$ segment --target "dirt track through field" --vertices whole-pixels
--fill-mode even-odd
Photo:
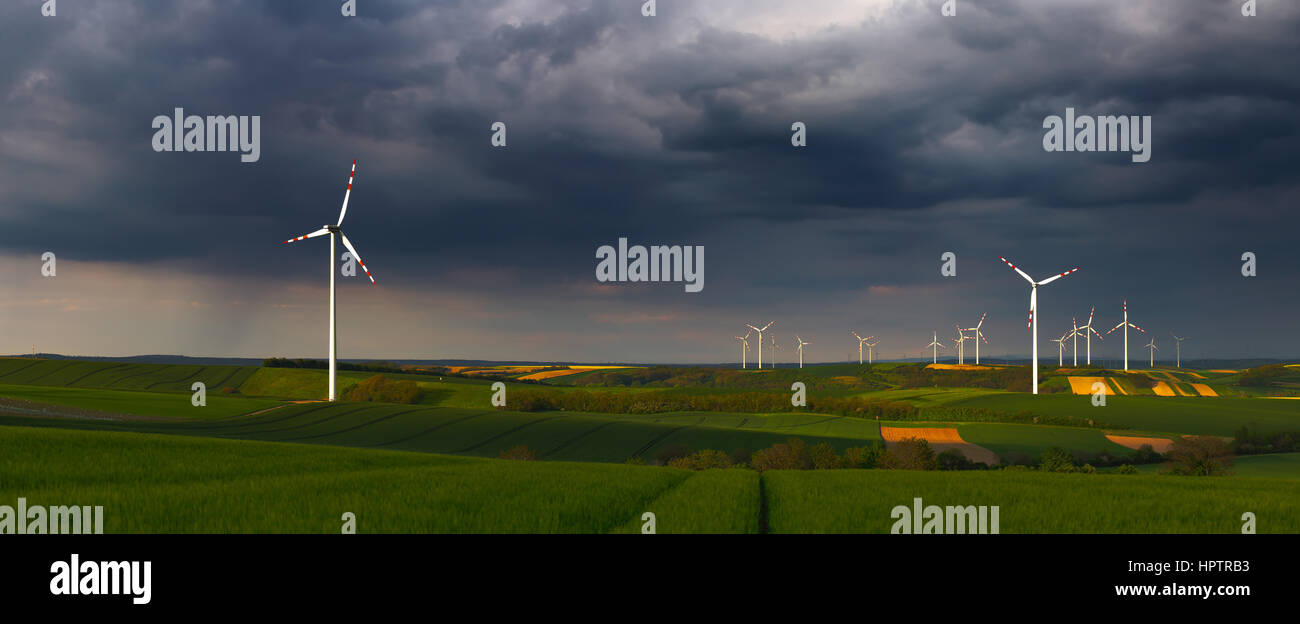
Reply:
[[[955,449],[961,453],[968,459],[974,462],[980,462],[990,465],[995,465],[999,463],[997,455],[988,449],[965,441],[961,437],[956,428],[919,427],[915,428],[907,427],[896,427],[880,426],[880,432],[887,446],[891,445],[908,438],[918,438],[926,440],[937,455],[949,449]]]

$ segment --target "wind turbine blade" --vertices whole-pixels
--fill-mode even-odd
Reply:
[[[340,232],[341,239],[344,245],[363,269],[372,282],[372,284],[376,284],[375,280],[349,240],[346,235]]]
[[[975,329],[978,330],[982,325],[988,313],[984,313],[981,317],[981,318]]]
[[[338,221],[336,226],[341,226],[345,216],[350,196],[350,192],[355,172],[355,158],[352,164],[352,168],[349,176],[349,180]]]
[[[1070,270],[1051,277],[1039,282],[1039,285],[1044,285],[1068,275],[1079,270],[1079,266],[1075,268]]]
[[[1005,258],[1001,256],[999,256],[1000,259],[1019,274],[1027,281],[1032,284],[1034,283],[1033,279],[1027,274],[1023,271],[1017,267]]]
[[[1095,311],[1095,305],[1090,311],[1090,313],[1087,324],[1084,326],[1090,328],[1092,323]]]
[[[855,331],[850,332],[860,341],[864,340],[858,335],[859,334]]]
[[[1143,329],[1130,322],[1129,325],[1131,327],[1138,330],[1139,332],[1146,333]]]
[[[761,332],[758,328],[752,325],[746,324],[747,327],[754,331],[758,331]]]
[[[1029,319],[1027,323],[1027,330],[1032,329],[1033,319],[1036,309],[1036,288],[1031,290],[1029,314]]]
[[[771,327],[773,325],[774,321],[771,321],[759,331],[764,331]]]
[[[327,234],[329,230],[323,228],[316,231],[291,239],[284,241],[285,244],[290,243]]]
[[[1126,321],[1122,321],[1113,328],[1107,332],[1107,334],[1112,333],[1117,330],[1121,328],[1125,325]]]

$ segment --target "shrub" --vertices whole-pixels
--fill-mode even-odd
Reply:
[[[905,438],[888,447],[882,458],[878,463],[878,467],[888,469],[919,470],[935,470],[938,466],[934,452],[926,440],[917,438]]]
[[[1185,436],[1176,439],[1167,454],[1170,470],[1174,474],[1194,476],[1222,476],[1230,473],[1233,457],[1230,447],[1223,439],[1210,436]]]
[[[668,465],[672,460],[687,456],[690,452],[688,448],[680,444],[672,444],[659,448],[654,455],[654,465]]]
[[[1046,472],[1071,472],[1075,471],[1075,466],[1073,456],[1069,451],[1059,447],[1051,447],[1045,451],[1040,457],[1039,462],[1039,469]]]
[[[876,442],[869,446],[853,447],[846,449],[842,462],[843,467],[854,469],[868,469],[875,468],[886,450],[880,442]]]
[[[668,462],[668,466],[699,471],[714,468],[728,468],[733,465],[729,455],[721,451],[705,449],[689,455],[673,458]]]
[[[810,458],[814,468],[819,470],[832,469],[839,469],[842,465],[842,461],[833,447],[827,443],[820,443],[811,447],[809,451]]]
[[[752,456],[752,467],[759,472],[767,470],[805,470],[813,468],[813,464],[809,454],[807,444],[799,438],[789,438],[787,443],[778,443],[769,448],[758,451]]]
[[[981,466],[967,458],[963,453],[956,449],[948,449],[936,456],[936,462],[939,470],[971,470],[980,468]]]
[[[406,380],[390,382],[381,374],[377,374],[357,384],[344,393],[342,399],[350,401],[361,401],[412,404],[418,400],[420,393],[419,387],[412,381]]]
[[[1138,469],[1132,464],[1122,464],[1116,471],[1117,474],[1130,475],[1139,473]]]
[[[500,459],[510,460],[531,461],[536,461],[540,459],[539,453],[525,445],[520,444],[501,451],[499,455]]]

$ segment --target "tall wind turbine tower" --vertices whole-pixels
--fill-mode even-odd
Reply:
[[[968,328],[964,331],[972,331],[976,334],[971,338],[975,345],[975,364],[979,365],[980,361],[979,348],[980,340],[983,340],[987,345],[987,341],[980,330],[987,314],[985,313],[975,327]],[[962,331],[960,327],[958,331]]]
[[[765,331],[772,325],[774,321],[770,322],[761,329],[754,326],[746,324],[750,329],[758,333],[758,363],[757,368],[761,370],[762,368],[762,339],[763,331]]]
[[[799,368],[803,369],[803,346],[812,343],[808,342],[802,341],[798,334],[796,337],[797,347],[799,358]]]
[[[1173,332],[1170,332],[1172,337],[1176,340],[1177,363],[1177,367],[1181,369],[1181,342],[1187,339],[1187,337],[1180,337],[1176,336]]]
[[[1058,366],[1063,366],[1063,362],[1064,340],[1068,338],[1068,333],[1057,339],[1051,339],[1051,341],[1058,343]]]
[[[879,341],[875,342],[865,343],[868,348],[868,364],[873,364],[873,354],[872,349],[878,345]]]
[[[742,358],[742,369],[747,369],[747,364],[746,355],[749,349],[748,338],[751,334],[747,332],[746,336],[735,336],[735,338],[741,342]]]
[[[1035,281],[1030,276],[1003,257],[998,257],[1031,284],[1031,293],[1029,311],[1028,329],[1032,335],[1032,386],[1033,394],[1038,394],[1038,350],[1036,314],[1037,292],[1038,287],[1049,283],[1079,270],[1079,267],[1052,276],[1041,281]]]
[[[1098,331],[1091,326],[1094,318],[1095,307],[1090,310],[1088,321],[1085,325],[1076,328],[1083,331],[1086,339],[1087,357],[1087,365],[1091,367],[1090,343],[1090,339],[1093,334],[1097,335],[1099,339],[1104,341],[1104,339]]]
[[[937,339],[937,330],[933,335],[933,339],[931,343],[925,346],[932,348],[932,363],[937,363],[937,349],[943,346]]]
[[[1124,330],[1124,370],[1128,372],[1128,328],[1132,327],[1145,334],[1145,330],[1128,321],[1127,308],[1127,303],[1125,299],[1123,311],[1123,320],[1116,326],[1106,333],[1109,334],[1123,327]]]
[[[875,337],[873,336],[869,336],[864,338],[858,335],[856,331],[851,332],[858,341],[859,362],[860,366],[863,363],[862,358],[862,347],[865,342]]]
[[[326,234],[330,234],[330,269],[329,314],[329,354],[328,377],[328,401],[334,402],[337,398],[336,387],[337,360],[336,337],[336,262],[338,258],[335,239],[340,239],[351,255],[363,269],[374,286],[375,280],[349,240],[340,228],[346,214],[356,163],[354,159],[338,222],[333,225],[326,224],[316,231],[285,241],[286,244],[320,236]]]
[[[1148,349],[1150,354],[1149,368],[1154,368],[1154,352],[1160,349],[1154,345],[1154,339],[1152,338],[1148,345],[1143,347]]]

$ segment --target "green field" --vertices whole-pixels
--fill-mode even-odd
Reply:
[[[894,505],[911,505],[914,497],[921,497],[925,505],[1000,506],[1000,533],[1240,533],[1242,512],[1256,512],[1259,532],[1300,533],[1300,479],[1190,478],[1154,475],[1101,475],[995,471],[950,473],[907,471],[841,471],[781,471],[762,475],[768,499],[768,522],[771,532],[888,533]]]
[[[23,495],[33,504],[93,504],[107,507],[108,532],[336,532],[344,511],[355,512],[362,532],[640,532],[643,512],[655,512],[658,533],[888,532],[891,508],[921,495],[929,504],[999,505],[1003,532],[1236,532],[1241,510],[1257,513],[1260,531],[1300,532],[1295,501],[1300,493],[1300,453],[1237,457],[1231,478],[1161,476],[1159,464],[1142,465],[1142,475],[1041,473],[1028,471],[920,472],[877,470],[757,472],[741,469],[694,472],[624,462],[652,462],[665,451],[757,451],[794,437],[838,451],[881,442],[880,426],[955,427],[964,440],[1014,461],[1031,461],[1052,446],[1086,455],[1128,456],[1132,451],[1104,438],[1107,433],[1173,438],[1181,434],[1230,435],[1246,424],[1264,432],[1300,431],[1300,402],[1247,398],[1109,396],[1106,407],[1093,407],[1088,397],[1062,393],[1035,396],[987,388],[916,388],[864,391],[907,365],[812,367],[807,378],[831,380],[834,395],[905,402],[934,413],[904,422],[805,412],[760,413],[688,412],[632,414],[567,411],[519,412],[489,407],[491,380],[386,373],[385,377],[416,382],[423,391],[416,405],[319,401],[327,378],[324,370],[221,366],[177,366],[0,358],[0,503]],[[783,389],[698,386],[669,389],[680,394],[755,392],[788,393]],[[490,459],[519,444],[535,450],[544,462],[519,462]],[[1071,416],[1079,426],[1029,424],[1032,416]],[[206,407],[192,407],[190,386],[198,380],[208,387]],[[656,392],[664,387],[580,387],[587,392]],[[349,370],[338,377],[343,391],[373,374]],[[578,387],[510,383],[544,392],[574,392]],[[1021,422],[986,422],[989,414],[1013,416]],[[843,377],[865,375],[856,391]]]
[[[339,532],[343,512],[355,513],[358,532],[638,532],[645,511],[655,512],[658,532],[869,532],[889,532],[891,509],[920,495],[928,505],[1000,505],[1000,532],[1238,532],[1241,510],[1255,511],[1261,532],[1300,532],[1300,479],[1202,479],[1136,475],[1065,475],[1018,472],[941,473],[869,470],[752,473],[744,470],[685,471],[670,468],[553,462],[520,462],[333,447],[88,431],[0,427],[1,502],[12,505],[21,496],[31,505],[104,505],[105,532]]]

